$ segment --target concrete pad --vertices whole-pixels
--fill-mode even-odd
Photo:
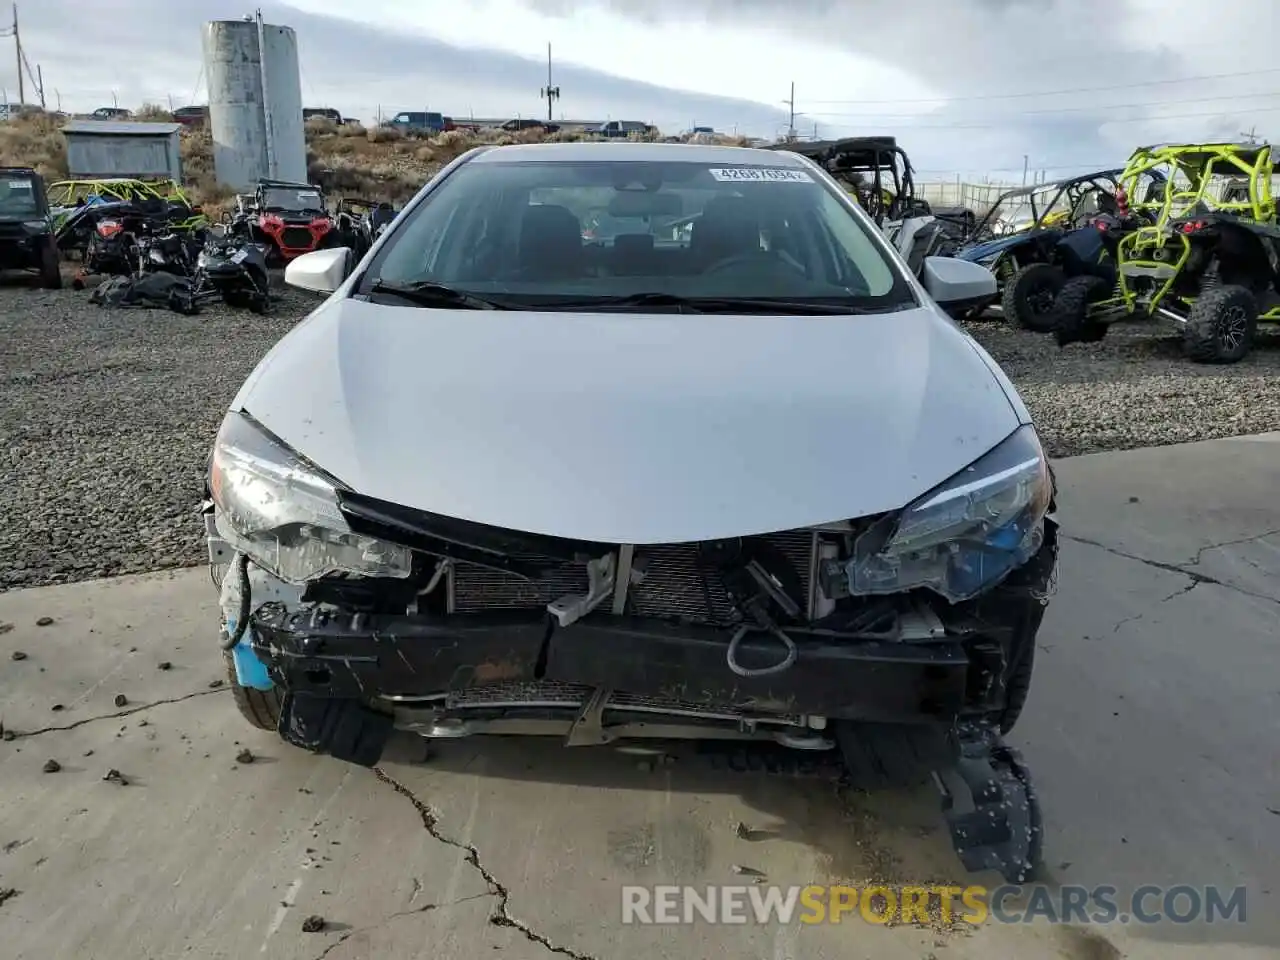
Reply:
[[[545,741],[443,742],[426,765],[389,761],[375,772],[305,755],[242,722],[221,679],[214,592],[204,569],[0,594],[0,694],[0,720],[17,738],[0,743],[0,888],[19,891],[0,905],[6,957],[50,959],[136,956],[382,958],[568,955],[576,958],[750,956],[802,958],[1179,958],[1279,956],[1280,777],[1274,757],[1280,727],[1272,543],[1264,524],[1274,494],[1263,478],[1269,442],[1219,442],[1058,463],[1066,533],[1059,589],[1041,634],[1031,701],[1016,736],[1045,799],[1049,880],[1055,883],[1246,885],[1248,923],[1075,926],[1024,924],[872,926],[857,918],[841,924],[622,926],[621,887],[626,884],[745,884],[758,872],[771,884],[999,882],[963,874],[928,791],[870,796],[839,793],[831,783],[711,772],[691,749],[656,764],[610,750],[566,750]],[[304,934],[301,921],[312,913],[326,918],[326,930]],[[130,782],[124,786],[101,779],[113,768]],[[246,746],[255,762],[235,761]]]
[[[1275,501],[1280,468],[1274,444],[1254,438],[1227,439],[1070,458],[1054,463],[1061,490],[1060,502],[1074,537],[1099,542],[1111,548],[1159,563],[1190,565],[1218,544],[1232,544],[1280,533],[1280,516]]]

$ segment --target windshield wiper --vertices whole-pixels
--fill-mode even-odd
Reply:
[[[667,293],[647,292],[618,296],[605,296],[539,303],[538,308],[564,309],[597,307],[636,308],[670,306],[689,313],[709,313],[841,315],[886,312],[885,308],[878,309],[847,303],[819,302],[781,298],[684,297]],[[887,306],[888,311],[898,308],[897,304]]]
[[[493,310],[506,310],[511,308],[504,304],[467,294],[445,285],[430,281],[418,281],[406,284],[391,283],[380,279],[374,281],[370,288],[370,293],[382,293],[396,296],[420,306],[429,307]]]

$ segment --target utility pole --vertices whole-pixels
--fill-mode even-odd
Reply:
[[[787,102],[789,106],[789,111],[788,140],[796,140],[795,121],[795,84],[792,80],[790,87],[790,96]]]
[[[43,81],[42,70],[42,66],[37,63],[36,70],[36,75],[37,91],[40,102],[40,106],[42,110],[46,109],[46,100]]]
[[[12,5],[13,15],[13,21],[12,30],[15,44],[18,84],[18,96],[20,105],[25,105],[23,57],[19,31],[18,10],[16,2]]]
[[[553,119],[553,102],[560,98],[560,87],[552,85],[552,62],[551,43],[547,44],[547,85],[540,92],[540,97],[547,99],[547,122],[551,123]]]
[[[1256,130],[1256,125],[1254,125],[1249,132],[1241,132],[1240,135],[1248,140],[1250,144],[1256,144],[1258,141],[1258,136]]]
[[[1026,187],[1029,167],[1029,159],[1028,155],[1024,155],[1024,165],[1022,179],[1022,186]]]

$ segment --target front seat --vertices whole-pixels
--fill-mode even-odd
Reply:
[[[548,204],[529,205],[522,217],[518,247],[518,276],[525,280],[554,280],[581,276],[584,271],[583,244],[580,221],[564,206]]]
[[[716,197],[705,205],[701,214],[692,227],[690,251],[702,268],[729,258],[759,253],[761,249],[760,238],[760,220],[754,205],[746,197]]]

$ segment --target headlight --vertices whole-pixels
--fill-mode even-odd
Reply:
[[[219,533],[230,545],[282,580],[300,584],[329,574],[342,573],[373,577],[407,578],[411,571],[411,553],[408,548],[352,532],[339,509],[336,483],[261,429],[245,415],[231,412],[224,421],[215,442],[210,469],[210,493],[216,506],[215,521]]]
[[[846,569],[850,593],[857,595],[897,593],[920,587],[931,589],[954,603],[968,599],[994,586],[1016,568],[1027,562],[1043,545],[1045,518],[1054,492],[1047,461],[1033,428],[1025,425],[990,452],[895,515],[879,522],[858,537]]]

